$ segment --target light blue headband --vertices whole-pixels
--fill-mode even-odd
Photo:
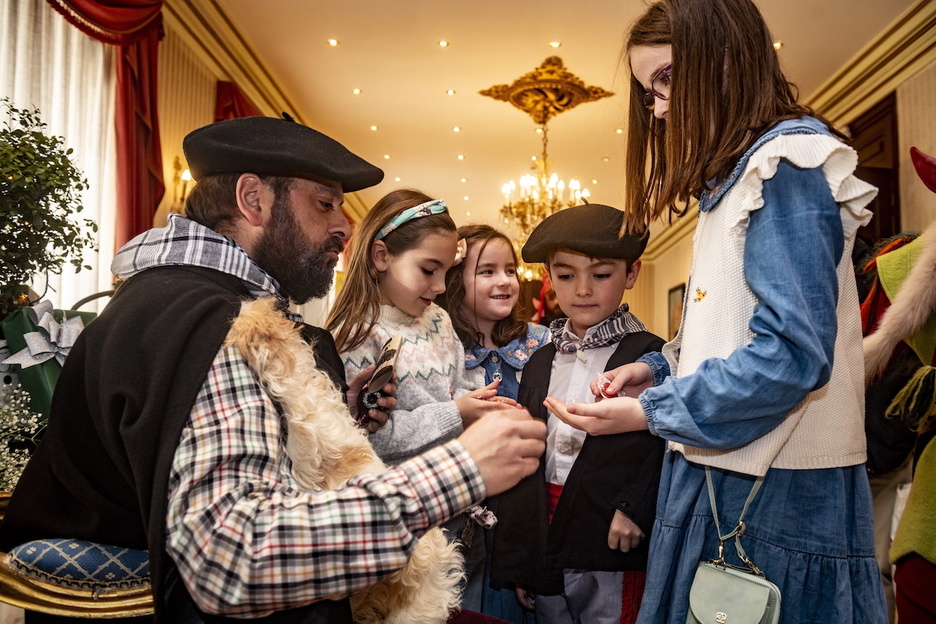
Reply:
[[[381,240],[398,228],[409,221],[419,218],[436,214],[447,212],[447,207],[443,200],[432,200],[416,206],[406,209],[392,219],[392,220],[379,230],[375,237],[375,240]]]

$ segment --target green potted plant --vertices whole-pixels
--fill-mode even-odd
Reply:
[[[6,113],[6,119],[0,131],[0,319],[19,306],[34,301],[24,301],[25,286],[33,276],[61,272],[66,261],[75,267],[76,272],[91,267],[83,264],[81,255],[85,249],[96,249],[94,236],[98,226],[91,219],[74,220],[71,215],[82,211],[81,193],[89,184],[71,159],[73,149],[65,147],[63,137],[49,135],[37,109],[16,109],[8,98],[2,98],[0,104]]]

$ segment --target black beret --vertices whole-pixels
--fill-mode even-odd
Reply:
[[[649,234],[639,235],[631,234],[619,237],[624,215],[622,211],[609,206],[598,204],[586,204],[561,210],[548,217],[537,225],[522,248],[522,259],[526,262],[548,262],[550,254],[557,249],[568,249],[596,258],[609,258],[629,260],[636,260],[641,256],[649,239]]]
[[[319,132],[292,120],[267,117],[244,117],[218,122],[192,131],[183,139],[183,150],[194,179],[225,173],[249,173],[301,177],[309,176],[341,183],[344,192],[356,191],[381,183],[384,172],[347,150],[343,145]]]

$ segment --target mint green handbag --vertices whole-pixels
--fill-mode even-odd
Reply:
[[[745,528],[743,520],[751,503],[763,483],[763,477],[757,478],[747,499],[735,529],[726,535],[721,534],[710,468],[706,466],[706,478],[716,530],[719,537],[719,558],[708,562],[700,562],[690,590],[687,624],[777,624],[780,614],[781,596],[777,586],[765,579],[763,573],[747,556],[741,545],[740,538]],[[739,558],[748,566],[738,567],[727,563],[724,558],[724,544],[733,537]]]

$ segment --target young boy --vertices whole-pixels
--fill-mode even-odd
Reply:
[[[645,431],[593,437],[562,423],[545,408],[542,401],[549,395],[570,402],[590,402],[594,399],[588,385],[602,372],[633,361],[645,353],[660,350],[665,342],[647,330],[622,302],[624,292],[635,285],[648,237],[618,236],[624,212],[596,203],[566,209],[547,218],[533,231],[521,252],[524,262],[544,262],[560,305],[567,317],[551,323],[552,342],[535,352],[525,367],[517,401],[548,424],[547,447],[538,471],[500,497],[492,576],[516,583],[520,602],[535,610],[538,624],[614,623],[635,621],[643,591],[649,536],[654,517],[664,446],[663,440]]]

